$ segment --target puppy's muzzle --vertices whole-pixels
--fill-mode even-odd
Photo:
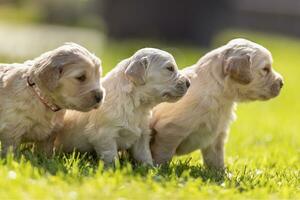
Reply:
[[[275,81],[271,86],[271,93],[273,97],[274,95],[274,97],[278,95],[279,95],[280,92],[284,84],[283,79],[281,78],[276,79]]]
[[[178,93],[185,93],[190,86],[190,80],[187,78],[183,76],[181,76],[178,81],[176,85],[176,89],[180,92]]]

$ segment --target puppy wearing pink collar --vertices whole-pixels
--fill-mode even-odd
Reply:
[[[58,127],[64,115],[64,109],[71,109],[81,111],[88,111],[99,106],[102,100],[104,92],[100,84],[101,64],[100,60],[83,47],[73,43],[68,43],[52,51],[46,52],[36,59],[20,64],[0,64],[0,138],[2,150],[2,155],[5,155],[10,147],[15,150],[21,142],[37,142],[42,148],[51,141],[52,135]]]

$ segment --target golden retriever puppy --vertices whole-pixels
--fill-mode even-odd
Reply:
[[[103,90],[100,85],[101,62],[98,58],[79,45],[72,43],[68,43],[52,51],[47,52],[32,61],[28,61],[22,64],[0,64],[0,139],[2,147],[2,155],[6,154],[9,147],[12,147],[14,151],[18,145],[23,142],[37,142],[43,144],[48,142],[54,129],[58,126],[64,114],[64,109],[72,109],[82,111],[88,111],[99,106],[103,96]]]
[[[70,152],[75,149],[81,152],[91,152],[95,151],[99,157],[107,164],[111,164],[118,156],[118,150],[131,150],[132,155],[135,160],[147,164],[152,165],[153,163],[149,146],[150,135],[149,122],[152,107],[164,101],[176,101],[185,94],[189,85],[189,80],[185,77],[178,73],[177,65],[173,57],[168,53],[159,49],[149,48],[145,48],[138,51],[131,57],[122,61],[110,72],[103,78],[102,84],[106,91],[105,101],[101,107],[88,113],[83,113],[72,111],[67,111],[64,121],[64,126],[57,136],[55,146],[65,152]]]
[[[204,162],[208,167],[215,168],[224,168],[224,143],[230,124],[235,119],[235,104],[238,102],[245,102],[257,100],[267,100],[278,95],[283,85],[283,80],[281,76],[272,69],[272,57],[270,52],[263,47],[253,42],[243,39],[234,39],[227,44],[210,52],[203,57],[193,66],[184,69],[183,74],[187,75],[191,80],[191,86],[185,96],[175,103],[164,103],[160,104],[153,109],[153,116],[151,120],[151,125],[154,137],[151,145],[152,155],[156,164],[163,164],[170,160],[174,154],[180,155],[187,154],[198,149],[202,151]]]

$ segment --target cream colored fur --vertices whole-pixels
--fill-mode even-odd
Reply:
[[[82,152],[91,152],[96,151],[97,155],[107,164],[111,164],[118,156],[118,150],[125,150],[130,149],[133,157],[136,161],[152,165],[152,159],[149,147],[150,131],[148,126],[152,108],[159,103],[166,101],[173,101],[177,100],[184,95],[189,85],[188,79],[179,74],[174,58],[168,53],[158,49],[149,48],[145,48],[138,51],[131,57],[122,61],[110,72],[104,78],[102,83],[106,91],[106,95],[104,103],[98,110],[94,110],[88,113],[83,113],[72,111],[67,111],[64,122],[64,127],[60,132],[55,142],[56,148],[60,148],[63,152],[70,152],[75,149]]]
[[[151,127],[153,131],[153,141],[151,147],[153,159],[158,164],[162,164],[171,160],[172,156],[186,154],[201,149],[205,164],[209,167],[220,168],[224,168],[224,143],[231,123],[235,118],[235,108],[237,102],[245,102],[257,100],[266,100],[274,97],[278,95],[283,84],[282,77],[271,68],[272,60],[271,53],[263,47],[250,41],[243,39],[236,39],[223,46],[210,52],[204,56],[194,65],[183,70],[183,74],[189,76],[191,81],[191,86],[185,96],[175,103],[164,103],[160,104],[153,109],[153,116],[151,122]]]
[[[95,94],[100,94],[104,92],[100,87],[100,72],[101,68],[99,59],[77,44],[69,43],[49,52],[48,52],[33,60],[20,64],[0,64],[0,137],[2,148],[2,154],[6,154],[10,146],[14,151],[18,145],[23,142],[36,142],[46,145],[51,137],[51,132],[52,134],[62,121],[65,109],[74,109],[83,111],[87,111],[99,106],[99,101],[95,102]],[[62,109],[57,112],[52,111],[47,105],[43,103],[33,88],[38,88],[42,96],[51,104]],[[79,81],[77,77],[85,76],[85,81]],[[28,81],[35,86],[28,86]]]

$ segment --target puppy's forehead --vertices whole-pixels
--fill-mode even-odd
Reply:
[[[143,57],[147,57],[151,59],[157,58],[159,59],[163,59],[167,60],[174,61],[174,60],[173,56],[169,53],[165,51],[159,49],[153,48],[144,48],[139,50],[132,56],[136,59],[139,59]]]
[[[247,52],[248,51],[250,55],[255,58],[265,60],[265,62],[273,63],[272,55],[270,51],[264,47],[256,43],[246,39],[241,38],[237,38],[230,41],[229,41],[227,45],[231,48]]]
[[[241,38],[236,38],[238,39],[234,39],[228,42],[227,45],[232,46],[243,46],[248,47],[254,49],[258,49],[264,52],[264,53],[271,54],[266,48],[261,45],[258,44],[249,40]]]
[[[271,67],[273,62],[272,57],[270,55],[266,54],[262,54],[257,52],[254,56],[252,60],[253,65],[251,66],[254,67],[258,68],[265,67],[267,65]]]
[[[78,44],[74,43],[67,43],[63,45],[54,50],[55,51],[59,54],[79,54],[87,56],[90,56],[90,52],[86,49]]]
[[[272,55],[270,51],[264,47],[258,44],[254,43],[252,44],[253,46],[254,52],[253,59],[254,63],[255,61],[255,60],[259,63],[263,65],[270,65],[274,62],[273,61]]]
[[[98,57],[93,54],[91,54],[88,50],[81,46],[77,44],[73,43],[67,43],[53,51],[59,56],[65,57],[66,60],[64,61],[71,63],[77,64],[81,64],[87,67],[96,68],[98,71],[101,65],[101,61]]]

